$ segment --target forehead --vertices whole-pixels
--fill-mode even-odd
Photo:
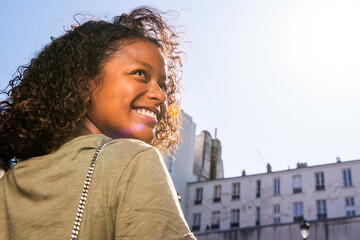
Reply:
[[[164,56],[160,48],[153,43],[147,40],[137,40],[125,46],[121,46],[121,42],[119,45],[119,50],[112,56],[115,58],[119,58],[125,61],[130,61],[127,63],[138,62],[142,62],[164,68],[166,64]]]

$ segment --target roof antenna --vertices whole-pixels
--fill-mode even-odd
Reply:
[[[267,166],[266,162],[265,162],[263,157],[259,149],[257,149],[257,152],[259,157],[262,161],[265,166]]]

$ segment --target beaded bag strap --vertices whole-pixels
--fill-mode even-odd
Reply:
[[[96,151],[92,160],[88,171],[86,177],[83,188],[78,207],[73,228],[71,235],[70,240],[74,239],[78,239],[78,236],[82,219],[82,216],[84,211],[87,198],[91,182],[95,168],[98,157],[103,149],[106,145],[113,141],[113,139],[109,138],[111,139],[106,140]]]

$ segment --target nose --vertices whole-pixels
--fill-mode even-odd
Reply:
[[[165,92],[161,89],[157,82],[149,85],[148,96],[151,100],[155,100],[159,102],[161,104],[165,102],[166,100],[166,96]]]

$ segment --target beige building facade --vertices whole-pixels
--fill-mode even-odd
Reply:
[[[360,236],[360,223],[359,219],[360,207],[360,160],[342,162],[338,160],[336,163],[308,167],[306,163],[299,163],[296,169],[275,172],[271,172],[271,167],[268,167],[268,173],[188,183],[187,204],[188,208],[186,217],[192,230],[197,234],[199,239],[243,239],[249,240],[254,239],[300,239],[299,224],[305,219],[311,223],[311,234],[318,237],[308,239],[355,239],[351,236]],[[329,238],[329,232],[334,230],[341,231],[342,238]],[[234,237],[237,236],[244,236],[245,232],[254,237]],[[295,236],[290,238],[289,234]],[[333,231],[332,236],[336,235]],[[228,238],[224,236],[233,236]]]

